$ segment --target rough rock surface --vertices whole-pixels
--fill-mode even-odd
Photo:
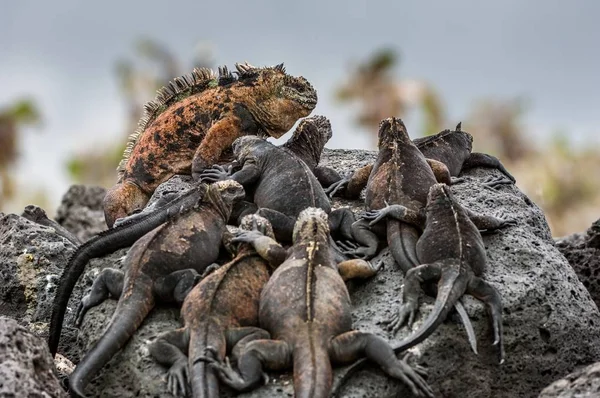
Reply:
[[[54,228],[43,226],[17,215],[0,213],[0,315],[5,315],[18,320],[20,324],[28,327],[38,335],[47,336],[47,329],[51,311],[51,304],[55,293],[56,283],[70,255],[74,251],[75,247],[73,243],[58,234]]]
[[[54,372],[54,364],[49,351],[45,342],[33,334],[15,320],[4,316],[0,316],[0,397],[67,397],[60,384]]]
[[[55,219],[61,225],[76,236],[80,241],[84,242],[94,235],[102,231],[108,229],[104,219],[104,214],[102,206],[102,201],[106,192],[104,188],[97,186],[72,185],[63,197],[60,205],[57,210]]]
[[[586,232],[573,234],[562,238],[556,239],[556,246],[566,258],[574,270],[578,277],[587,289],[598,307],[600,307],[600,218],[591,225]]]
[[[595,398],[600,396],[600,362],[599,362],[578,370],[553,383],[542,391],[538,398]]]
[[[411,350],[414,362],[429,368],[429,381],[438,397],[536,397],[544,386],[581,366],[600,360],[600,315],[596,306],[568,263],[555,247],[542,211],[515,187],[503,186],[497,191],[485,188],[480,184],[486,176],[500,174],[495,170],[475,169],[464,174],[468,182],[452,187],[457,197],[474,211],[518,219],[519,225],[484,238],[489,257],[488,272],[484,275],[502,294],[504,302],[504,329],[506,361],[503,365],[496,365],[487,315],[481,303],[469,297],[464,300],[478,337],[479,357],[470,351],[463,328],[451,319],[427,340]],[[88,388],[89,396],[167,396],[164,369],[149,358],[146,342],[162,331],[179,327],[178,309],[171,308],[155,308],[131,341],[104,369]],[[356,328],[389,337],[380,323],[395,311],[401,299],[402,276],[386,249],[379,255],[386,260],[386,267],[380,274],[367,282],[353,287],[351,296],[355,307],[353,315]],[[369,369],[356,374],[342,390],[342,396],[411,396],[402,383],[387,379],[379,369]],[[65,335],[62,340],[71,346],[86,349],[103,331],[113,313],[116,301],[108,300],[86,314],[77,345],[71,335]],[[326,150],[323,162],[341,171],[348,171],[372,161],[376,153],[366,151]],[[270,383],[241,397],[293,396],[291,373],[271,374]],[[125,249],[104,258],[91,261],[77,289],[90,286],[93,277],[101,268],[114,265],[115,261],[126,253]],[[191,179],[177,177],[159,188],[153,199],[169,190],[186,189]],[[335,199],[335,206],[350,206],[357,214],[363,211],[361,203]],[[432,307],[432,299],[424,299],[416,329]],[[404,328],[391,342],[397,342],[411,332]],[[77,291],[68,305],[73,309],[81,296]],[[76,363],[78,354],[58,350]],[[71,216],[65,211],[62,219],[67,220]],[[336,372],[338,377],[345,372],[343,368]],[[223,389],[224,397],[231,394]]]

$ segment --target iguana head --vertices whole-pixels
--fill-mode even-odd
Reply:
[[[143,192],[141,188],[136,184],[126,180],[117,184],[108,190],[103,200],[103,206],[106,223],[110,229],[117,219],[125,217],[143,210],[151,197]]]
[[[257,214],[250,214],[243,217],[240,223],[240,229],[247,231],[255,230],[270,238],[275,239],[275,238],[271,223],[265,218]]]
[[[261,145],[272,146],[269,142],[257,136],[249,135],[237,138],[232,144],[232,150],[235,157],[238,161],[242,161],[249,152],[256,149],[256,147]]]
[[[447,207],[453,203],[453,195],[450,189],[447,184],[441,183],[436,183],[430,187],[428,194],[427,207],[427,211],[433,210],[437,208],[443,207]]]
[[[219,181],[209,186],[209,190],[214,190],[218,193],[225,203],[230,205],[237,202],[241,200],[245,197],[245,192],[243,186],[237,182],[233,180],[225,180],[223,181]]]
[[[245,99],[248,110],[269,136],[278,138],[290,130],[299,118],[308,116],[317,105],[317,93],[310,83],[302,76],[297,77],[286,74],[283,64],[272,67],[259,68],[246,64],[235,64],[239,75],[239,84],[252,88]]]
[[[299,215],[294,227],[292,241],[296,244],[304,242],[318,242],[323,243],[328,242],[329,230],[328,217],[324,210],[314,207],[310,207],[303,210]]]
[[[324,116],[318,115],[303,119],[295,130],[292,136],[283,146],[302,158],[308,164],[314,167],[319,163],[322,152],[326,144],[332,136],[332,130],[330,120]]]
[[[400,118],[391,117],[391,118],[384,119],[379,123],[378,142],[379,149],[402,143],[400,144],[408,144],[413,145],[411,140],[407,132],[406,126]]]

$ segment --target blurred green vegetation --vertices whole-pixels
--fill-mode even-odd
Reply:
[[[40,126],[42,119],[41,114],[33,99],[24,98],[15,100],[14,102],[0,109],[0,209],[2,209],[5,203],[16,196],[15,182],[11,170],[18,158],[19,152],[19,138],[23,133],[24,128],[30,126]]]

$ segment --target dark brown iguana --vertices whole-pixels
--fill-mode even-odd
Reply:
[[[77,322],[80,323],[88,309],[97,305],[111,295],[119,298],[115,312],[104,334],[78,364],[69,378],[70,391],[78,396],[83,396],[85,387],[96,374],[127,342],[143,321],[157,301],[171,301],[182,302],[185,296],[199,279],[198,272],[202,272],[218,258],[221,242],[233,203],[244,198],[243,188],[237,182],[229,180],[216,183],[209,186],[202,202],[195,211],[186,212],[173,221],[167,222],[156,228],[136,242],[126,254],[126,273],[112,269],[104,269],[94,282],[90,293],[84,296],[78,309]]]
[[[218,380],[213,371],[207,368],[206,363],[196,359],[205,355],[206,346],[211,346],[218,354],[218,360],[224,360],[227,347],[231,347],[239,341],[243,344],[253,339],[265,338],[265,331],[258,328],[258,311],[260,294],[270,275],[273,268],[282,263],[284,258],[273,258],[271,264],[257,253],[253,247],[246,243],[240,243],[238,248],[236,257],[206,277],[190,291],[183,304],[181,311],[184,327],[161,334],[149,347],[150,353],[157,362],[169,367],[167,381],[169,391],[176,396],[190,394],[189,383],[193,398],[219,397]],[[271,227],[266,219],[254,214],[243,217],[239,229],[248,231],[256,230],[269,237],[274,238]],[[268,258],[268,246],[256,245],[264,251],[263,256]]]
[[[446,129],[434,135],[414,139],[413,142],[426,158],[444,163],[448,169],[452,177],[456,177],[464,170],[477,167],[495,168],[502,172],[508,179],[491,179],[487,184],[492,187],[496,185],[509,182],[514,183],[515,179],[502,164],[498,158],[488,154],[472,152],[473,135],[461,130],[461,122],[452,130]],[[357,170],[349,176],[338,180],[326,188],[326,192],[332,197],[338,194],[350,199],[358,198],[362,189],[366,186],[373,164],[369,164]],[[460,178],[451,180],[459,182]]]
[[[214,357],[214,350],[208,350],[213,354],[205,357],[224,383],[239,391],[247,390],[257,386],[264,377],[264,369],[281,370],[293,367],[295,397],[300,398],[322,398],[329,397],[332,381],[332,362],[338,364],[349,363],[364,356],[377,363],[389,375],[406,383],[415,395],[433,396],[430,388],[417,372],[403,361],[397,359],[386,341],[375,334],[352,330],[351,304],[347,288],[338,272],[329,249],[329,227],[326,213],[322,209],[308,208],[300,213],[294,229],[293,245],[289,250],[286,261],[277,268],[264,289],[260,299],[259,320],[260,326],[270,333],[271,339],[254,340],[243,347],[237,361],[239,373],[231,368],[228,361],[224,363]],[[366,264],[363,259],[350,262]],[[273,242],[270,249],[275,250],[277,243]]]
[[[77,281],[85,269],[86,264],[93,258],[102,256],[131,245],[144,235],[165,222],[181,214],[188,212],[201,203],[208,187],[204,184],[200,184],[174,198],[172,194],[168,194],[160,198],[155,204],[156,209],[150,212],[139,213],[128,217],[114,227],[93,237],[81,245],[77,249],[71,256],[60,278],[54,299],[49,331],[48,343],[51,354],[55,355],[58,349],[62,326],[68,302]]]
[[[157,98],[145,105],[145,113],[131,137],[118,168],[119,177],[116,185],[107,192],[103,203],[107,225],[111,227],[117,218],[124,217],[142,209],[156,188],[175,174],[191,174],[196,177],[200,172],[218,162],[226,160],[232,143],[237,138],[244,135],[264,134],[277,138],[284,134],[302,117],[308,116],[317,104],[317,93],[305,78],[286,75],[283,64],[273,67],[257,68],[247,64],[236,64],[238,79],[224,67],[220,68],[218,78],[209,68],[196,69],[190,74],[175,79],[158,91]]]
[[[241,166],[240,170],[232,174],[220,167],[204,171],[201,176],[202,181],[216,181],[230,178],[242,184],[246,190],[253,192],[253,199],[260,215],[268,219],[272,226],[277,240],[287,242],[291,241],[295,221],[301,211],[308,207],[319,207],[329,214],[330,229],[340,234],[344,239],[353,240],[351,226],[355,219],[351,211],[347,208],[332,210],[330,201],[311,169],[302,159],[289,149],[276,146],[259,137],[253,136],[246,136],[237,139],[232,146],[237,161]],[[326,141],[322,140],[319,146],[313,148],[315,154],[320,154]]]
[[[496,229],[502,226],[517,224],[514,220],[507,221],[490,216],[478,215],[461,206],[445,184],[434,184],[430,189],[425,210],[415,211],[399,205],[393,206],[386,216],[380,211],[372,211],[365,216],[374,223],[384,217],[391,217],[421,226],[423,232],[417,244],[417,253],[422,264],[408,271],[404,279],[403,303],[393,325],[396,331],[406,322],[411,326],[419,305],[420,283],[438,281],[438,291],[434,307],[432,311],[419,329],[394,347],[395,354],[404,351],[423,341],[434,332],[443,321],[459,298],[467,292],[485,303],[491,316],[494,339],[493,345],[498,345],[499,363],[504,362],[504,353],[502,333],[502,311],[501,296],[495,288],[481,278],[486,266],[486,251],[479,229]],[[337,385],[339,386],[365,363],[358,362],[349,369]]]

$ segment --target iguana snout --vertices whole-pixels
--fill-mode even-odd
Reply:
[[[293,242],[298,243],[303,240],[318,241],[323,241],[327,242],[328,236],[330,232],[327,213],[322,209],[313,207],[309,207],[300,212],[300,213],[294,227],[293,234]]]
[[[245,192],[243,186],[237,182],[233,180],[225,180],[214,183],[223,200],[229,203],[234,203],[241,200],[245,197]]]
[[[380,122],[379,127],[378,137],[379,141],[379,147],[386,146],[396,142],[401,143],[406,143],[410,142],[410,138],[407,131],[406,127],[403,121],[399,118],[392,117],[390,118],[384,119]]]
[[[117,184],[108,190],[103,200],[103,205],[106,223],[110,229],[117,219],[129,216],[135,212],[143,210],[151,197],[143,192],[141,188],[133,182],[125,181]]]
[[[451,204],[453,199],[452,193],[447,185],[443,183],[436,183],[430,187],[428,195],[427,207],[430,207],[434,205],[438,205]]]
[[[265,218],[257,214],[250,214],[243,217],[240,222],[240,229],[247,231],[257,231],[264,235],[273,239],[275,238],[271,223]]]

